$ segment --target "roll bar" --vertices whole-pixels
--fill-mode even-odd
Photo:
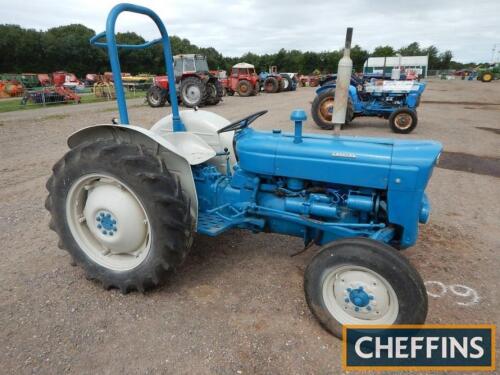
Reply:
[[[179,111],[175,83],[175,79],[172,54],[169,37],[165,26],[157,14],[153,11],[145,7],[127,3],[122,3],[113,7],[108,15],[106,25],[106,31],[93,36],[90,40],[90,44],[98,47],[107,48],[114,80],[117,100],[121,124],[129,124],[128,114],[122,80],[121,71],[118,53],[118,48],[131,49],[143,49],[161,43],[163,47],[163,51],[167,76],[168,76],[170,101],[172,109],[173,123],[173,131],[185,131],[185,127],[179,115]],[[151,18],[157,26],[161,34],[161,38],[140,44],[134,45],[116,43],[115,27],[117,18],[123,12],[128,12],[142,14]],[[103,37],[107,38],[105,42],[98,41]]]

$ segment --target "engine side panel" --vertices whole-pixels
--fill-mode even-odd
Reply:
[[[294,143],[293,134],[260,132],[247,129],[237,137],[237,152],[240,159],[239,163],[242,169],[255,173],[273,176],[285,176],[331,183],[386,189],[391,162],[392,143],[378,142],[367,142],[341,137],[337,138],[307,135],[302,137],[302,143]]]

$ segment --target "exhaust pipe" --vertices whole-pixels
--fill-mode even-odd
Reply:
[[[347,30],[343,57],[339,61],[337,74],[334,105],[332,117],[332,121],[334,126],[334,134],[339,135],[340,131],[341,125],[345,124],[348,101],[348,93],[352,71],[352,61],[350,57],[350,53],[353,29],[351,26]]]

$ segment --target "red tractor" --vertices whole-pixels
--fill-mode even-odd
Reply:
[[[205,56],[194,54],[174,55],[174,69],[177,95],[183,105],[190,108],[205,105],[214,105],[220,102],[223,95],[223,89],[221,84],[217,78],[209,72],[207,61]],[[168,81],[167,76],[158,76],[153,79],[153,83],[146,94],[146,98],[150,107],[159,107],[164,105],[169,100],[168,89]]]
[[[232,67],[230,76],[227,82],[226,91],[229,96],[233,96],[236,91],[240,96],[245,97],[256,95],[260,90],[260,81],[259,77],[256,73],[253,65],[246,63],[238,63]]]

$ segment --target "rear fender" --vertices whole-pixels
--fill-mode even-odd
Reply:
[[[221,173],[227,173],[227,167],[226,156],[222,155],[225,149],[229,150],[230,165],[236,164],[235,152],[233,144],[234,131],[221,133],[219,135],[218,130],[229,124],[230,121],[212,112],[201,110],[184,110],[179,113],[187,131],[191,134],[195,134],[202,138],[213,151],[219,155],[210,160],[209,163],[215,165]],[[169,134],[172,134],[172,116],[168,115],[157,122],[151,129],[152,132],[161,137],[168,137]]]
[[[137,126],[109,125],[98,125],[79,130],[71,135],[68,139],[68,147],[73,148],[84,142],[90,141],[107,140],[114,140],[118,142],[126,142],[144,146],[153,152],[159,158],[164,161],[170,172],[179,178],[183,192],[187,196],[190,201],[190,210],[196,224],[197,221],[198,211],[198,204],[196,191],[191,166],[207,161],[215,156],[215,152],[205,141],[195,134],[184,132],[178,132],[160,136],[151,131]]]

